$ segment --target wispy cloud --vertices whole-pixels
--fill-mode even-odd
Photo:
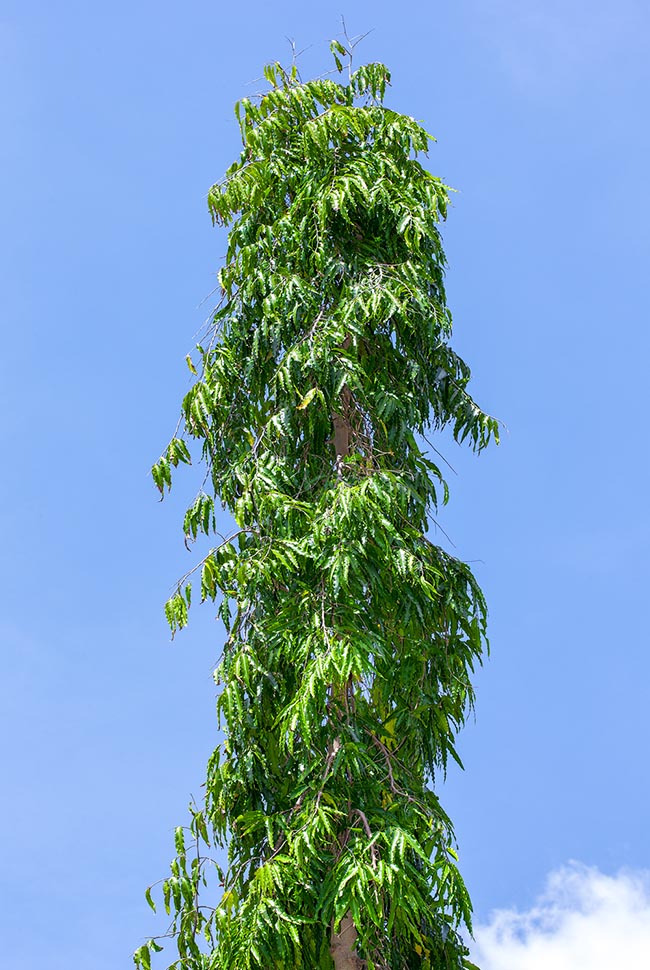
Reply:
[[[484,970],[576,970],[610,970],[614,968],[650,966],[650,871],[622,871],[610,877],[597,869],[572,864],[550,874],[544,894],[529,911],[497,910],[488,923],[475,928],[475,942],[472,948],[473,960]]]

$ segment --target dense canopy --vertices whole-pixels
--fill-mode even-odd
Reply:
[[[268,93],[237,105],[243,144],[242,154],[208,196],[214,222],[230,227],[227,256],[219,274],[222,298],[196,362],[187,360],[196,380],[183,402],[179,430],[152,471],[160,492],[171,486],[172,468],[190,461],[192,441],[199,442],[207,476],[183,523],[187,542],[216,532],[215,503],[230,512],[236,525],[182,583],[165,608],[173,632],[185,625],[194,587],[202,599],[216,600],[228,635],[217,671],[218,710],[226,735],[208,765],[205,804],[192,807],[191,835],[177,829],[177,856],[162,891],[178,948],[177,968],[234,970],[470,967],[458,927],[470,923],[471,905],[457,868],[452,827],[433,789],[473,700],[470,676],[485,647],[485,602],[469,568],[428,539],[429,516],[448,495],[441,471],[424,450],[424,437],[447,426],[479,451],[497,434],[497,425],[468,394],[469,368],[450,348],[451,324],[443,283],[445,261],[438,228],[448,209],[449,189],[420,162],[431,138],[415,120],[383,105],[389,73],[380,63],[350,71],[346,84],[326,78],[302,83],[295,68],[267,67]],[[229,857],[224,873],[210,858],[211,846],[227,844]],[[136,952],[136,962],[146,969],[159,943],[151,941]]]

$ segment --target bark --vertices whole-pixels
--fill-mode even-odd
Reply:
[[[359,958],[356,952],[356,943],[359,935],[352,916],[349,911],[341,921],[338,932],[334,932],[334,920],[332,920],[330,953],[336,970],[362,970],[366,963]],[[335,465],[337,473],[342,478],[342,466],[344,459],[351,453],[352,431],[350,420],[351,392],[345,385],[340,394],[340,412],[333,413]],[[331,695],[345,697],[346,688],[336,691],[333,686]],[[346,337],[342,348],[347,349],[350,343],[350,338]]]
[[[344,458],[349,454],[350,448],[351,430],[349,420],[346,414],[349,407],[350,399],[350,392],[348,388],[344,387],[341,393],[341,401],[342,413],[333,413],[334,435],[334,443],[336,458],[336,469],[340,474],[341,464]]]
[[[332,921],[330,953],[334,962],[335,970],[363,970],[365,963],[357,956],[355,947],[358,934],[352,917],[349,912],[341,921],[338,934],[334,930],[334,925]]]
[[[350,418],[351,394],[350,390],[345,384],[340,395],[340,412],[336,412],[332,415],[334,430],[334,444],[336,469],[339,475],[341,474],[341,465],[344,458],[349,455],[351,449],[352,433]],[[343,341],[342,349],[347,350],[352,342],[348,335]]]

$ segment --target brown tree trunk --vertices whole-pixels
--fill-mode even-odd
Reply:
[[[362,970],[364,963],[356,954],[356,943],[359,935],[352,916],[349,911],[341,921],[338,932],[334,932],[334,921],[332,919],[330,941],[331,939],[330,952],[336,970]],[[351,391],[344,385],[340,397],[340,412],[333,413],[335,464],[337,473],[341,478],[344,459],[350,454],[352,438],[350,419]],[[340,695],[344,696],[346,688],[339,692],[332,686],[332,696]],[[347,337],[342,345],[345,350],[349,347],[351,338]]]
[[[351,391],[345,384],[340,393],[340,412],[335,412],[332,416],[334,428],[334,437],[335,461],[337,472],[340,476],[343,459],[349,455],[351,448],[351,441],[352,437],[350,419]],[[348,335],[343,341],[342,349],[347,350],[352,342]]]
[[[349,421],[346,415],[350,400],[350,392],[348,388],[344,387],[341,393],[341,399],[342,413],[335,413],[333,416],[334,430],[334,443],[336,458],[336,468],[340,475],[342,461],[350,453],[350,445],[351,431]]]
[[[352,916],[349,912],[341,921],[338,933],[334,932],[334,925],[332,921],[330,953],[334,962],[335,970],[362,970],[364,963],[356,954],[356,943],[358,935]]]

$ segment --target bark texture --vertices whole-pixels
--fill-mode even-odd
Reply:
[[[357,931],[352,916],[348,913],[341,921],[338,933],[334,931],[334,924],[332,924],[330,953],[334,962],[335,970],[363,970],[365,962],[357,956],[356,951]]]
[[[358,934],[352,915],[348,912],[341,921],[338,933],[334,929],[334,922],[332,920],[330,953],[336,970],[362,970],[365,964],[356,954],[356,945]],[[352,431],[350,419],[351,393],[348,387],[344,385],[340,397],[340,412],[333,414],[335,465],[337,473],[342,478],[342,465],[344,460],[350,453],[352,441]],[[344,700],[346,692],[345,688],[337,690],[333,686],[332,695]],[[348,349],[351,340],[347,336],[343,344],[343,349]]]

